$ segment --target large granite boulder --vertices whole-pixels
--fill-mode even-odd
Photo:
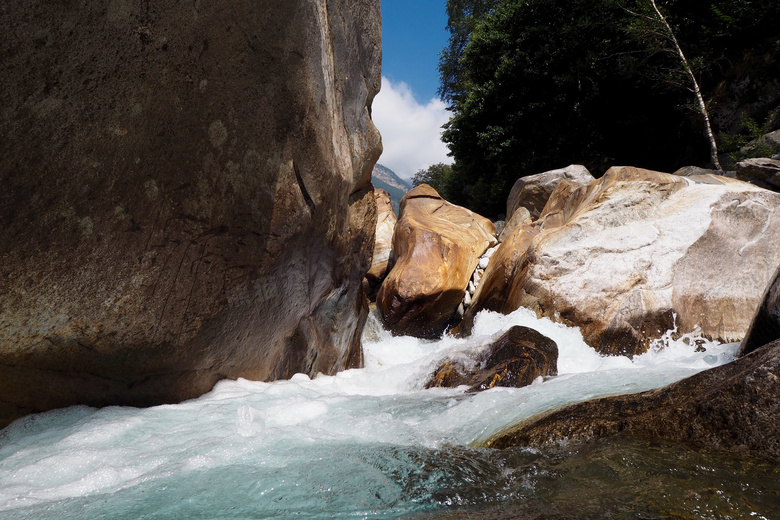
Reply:
[[[780,339],[780,269],[779,267],[769,284],[762,300],[756,311],[748,331],[741,343],[738,352],[738,356],[742,356],[750,353],[762,346],[773,341]]]
[[[439,336],[451,322],[463,297],[472,274],[484,252],[497,243],[494,226],[489,220],[464,208],[448,203],[430,186],[422,184],[407,192],[401,201],[400,212],[393,239],[394,266],[383,283],[377,296],[377,307],[387,328],[394,333],[429,338]]]
[[[397,220],[389,193],[380,189],[375,189],[374,193],[377,209],[377,219],[372,261],[371,267],[366,274],[364,285],[367,294],[370,300],[374,301],[379,287],[389,271],[392,257],[392,240]]]
[[[2,4],[0,17],[5,36],[0,41],[0,393],[0,426],[24,414],[77,403],[143,405],[180,401],[207,392],[220,378],[278,379],[301,373],[331,373],[360,363],[360,333],[367,309],[360,282],[369,266],[375,226],[375,205],[369,175],[381,151],[380,138],[370,119],[370,105],[380,86],[380,11],[378,0],[285,1],[133,2],[122,0],[73,2],[32,0]]]
[[[523,207],[528,209],[532,217],[538,218],[547,201],[559,182],[566,180],[585,185],[589,183],[595,179],[583,165],[569,165],[567,167],[519,178],[513,186],[507,201],[507,211],[506,218],[508,222],[517,209]]]
[[[489,440],[486,446],[503,449],[511,446],[538,447],[574,441],[584,441],[611,436],[631,436],[677,442],[706,449],[729,450],[744,454],[780,460],[780,376],[780,341],[775,341],[734,362],[706,371],[663,388],[637,394],[608,397],[568,406],[540,417],[533,418]]]
[[[450,360],[441,365],[427,383],[425,388],[440,387],[455,387],[463,385],[471,386],[470,391],[481,391],[496,387],[521,387],[529,385],[538,378],[557,375],[558,346],[555,342],[533,329],[520,326],[513,326],[494,342],[468,360],[456,359]]]
[[[603,354],[634,354],[644,352],[651,341],[675,326],[680,333],[699,332],[702,336],[728,342],[742,340],[766,286],[780,260],[780,195],[746,183],[713,175],[682,177],[628,167],[611,168],[603,178],[584,187],[562,182],[533,226],[521,226],[501,245],[491,261],[460,328],[465,333],[476,312],[485,309],[508,313],[523,305],[560,322],[579,326],[587,343]]]

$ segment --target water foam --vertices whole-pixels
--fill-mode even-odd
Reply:
[[[154,496],[153,512],[172,499],[184,511],[198,503],[192,496],[217,496],[213,486],[224,485],[227,496],[241,489],[254,498],[252,515],[277,513],[297,507],[305,511],[373,511],[392,516],[403,503],[423,500],[400,484],[418,471],[422,454],[457,446],[468,447],[525,418],[570,403],[604,395],[641,391],[661,386],[732,359],[736,346],[702,341],[697,353],[696,337],[669,334],[646,354],[632,358],[600,356],[583,342],[579,329],[562,326],[522,309],[510,314],[482,313],[476,319],[473,336],[465,339],[446,337],[436,342],[389,335],[372,318],[364,337],[366,367],[311,379],[300,373],[288,381],[267,383],[243,380],[219,382],[209,394],[187,402],[144,409],[112,407],[97,410],[80,406],[22,418],[0,433],[0,510],[5,518],[64,518],[71,511],[101,512],[100,503],[108,503],[131,515],[144,510],[137,501]],[[554,340],[559,345],[559,376],[521,389],[497,388],[477,394],[466,394],[463,389],[422,389],[429,375],[446,358],[460,356],[492,340],[513,325],[531,326]]]

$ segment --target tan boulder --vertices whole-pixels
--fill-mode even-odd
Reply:
[[[533,329],[520,326],[513,326],[494,342],[465,362],[461,360],[452,360],[444,363],[427,383],[425,388],[440,387],[454,387],[465,385],[471,386],[470,391],[481,391],[496,387],[521,387],[529,385],[538,378],[557,375],[558,346],[555,342]]]
[[[676,325],[680,333],[700,332],[702,336],[723,341],[739,341],[745,334],[765,288],[780,259],[780,195],[737,180],[710,175],[682,177],[628,167],[611,168],[601,180],[574,189],[562,183],[533,227],[520,227],[497,251],[463,321],[462,332],[468,332],[469,324],[478,310],[487,309],[508,313],[523,305],[557,321],[579,326],[587,343],[604,354],[633,354],[645,351],[651,341]]]
[[[2,62],[0,136],[0,426],[24,414],[69,405],[149,405],[179,401],[203,394],[222,378],[278,379],[297,373],[331,373],[361,363],[360,332],[368,310],[361,283],[369,264],[375,229],[371,171],[381,151],[380,137],[370,118],[370,105],[380,86],[381,23],[378,0],[287,1],[135,2],[30,2],[5,3],[0,12]]]
[[[595,179],[583,165],[571,165],[563,168],[519,178],[513,186],[508,197],[506,219],[510,220],[518,207],[526,207],[533,218],[538,218],[541,212],[558,183],[564,180],[584,185],[588,184]]]
[[[496,244],[495,228],[489,220],[466,209],[446,202],[431,186],[423,184],[407,192],[400,204],[400,217],[396,225],[393,241],[394,266],[383,283],[377,296],[377,306],[385,324],[393,333],[423,337],[437,337],[450,324],[463,297],[470,278],[482,254],[490,247]]]
[[[374,194],[377,207],[377,220],[372,263],[364,281],[364,286],[369,299],[374,301],[379,287],[387,274],[391,266],[393,234],[397,220],[392,204],[390,196],[385,190],[375,189]]]

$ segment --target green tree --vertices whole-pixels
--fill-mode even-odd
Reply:
[[[425,169],[421,169],[412,177],[412,182],[415,187],[421,184],[427,184],[434,188],[441,196],[447,200],[451,200],[451,191],[452,169],[451,165],[441,163],[437,163]]]
[[[713,127],[710,134],[741,131],[739,112],[750,109],[753,120],[764,120],[780,102],[780,89],[772,86],[780,71],[780,3],[775,0],[719,0],[704,2],[685,0],[654,0],[662,17],[654,20],[655,33],[651,39],[637,32],[637,17],[629,12],[655,13],[650,0],[502,0],[487,2],[448,2],[451,39],[441,58],[442,87],[440,92],[453,114],[443,133],[454,160],[449,189],[451,200],[491,217],[501,213],[509,190],[517,178],[573,163],[582,163],[597,175],[617,163],[670,171],[687,164],[703,164],[716,157],[702,131],[702,110],[690,111],[694,97],[673,82],[682,78],[689,87],[691,75],[681,73],[679,48],[700,89],[697,99],[707,99]],[[678,46],[667,43],[673,35]],[[759,107],[754,98],[765,100]]]

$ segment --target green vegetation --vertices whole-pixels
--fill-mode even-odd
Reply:
[[[656,1],[669,30],[655,16],[651,0],[450,0],[447,5],[451,38],[440,59],[441,96],[454,112],[443,133],[455,160],[444,189],[450,199],[493,218],[502,212],[508,192],[517,178],[573,163],[584,163],[596,176],[617,163],[669,171],[686,164],[714,163],[703,114],[708,113],[717,138],[729,152],[729,136],[749,133],[748,120],[767,120],[780,101],[780,3],[775,0]],[[780,128],[776,116],[765,129]],[[702,94],[696,98],[694,84]]]

